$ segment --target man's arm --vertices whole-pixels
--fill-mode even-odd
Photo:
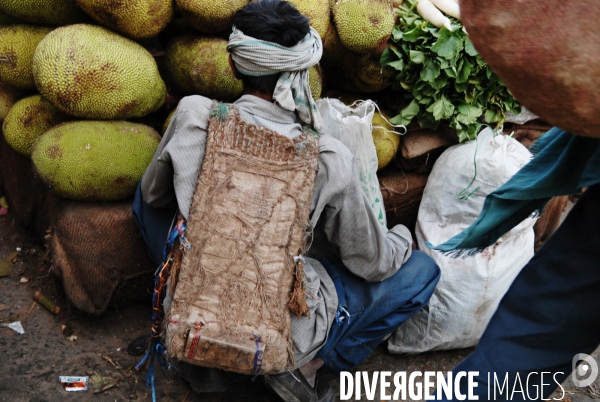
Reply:
[[[160,208],[166,208],[176,206],[176,202],[175,193],[173,185],[173,167],[170,160],[170,155],[164,152],[164,149],[173,135],[172,127],[175,127],[172,120],[151,162],[147,168],[142,178],[141,185],[142,196],[145,203],[153,207]]]
[[[319,159],[319,170],[317,174],[315,189],[321,193],[317,195],[318,201],[315,211],[321,217],[313,216],[313,224],[316,218],[323,221],[321,225],[329,241],[338,248],[342,263],[354,274],[372,282],[381,281],[393,275],[412,254],[412,237],[409,230],[404,225],[398,225],[386,232],[379,223],[364,192],[362,191],[352,156],[348,150],[347,154],[336,152],[321,152]]]
[[[209,113],[212,102],[210,99],[199,96],[190,96],[181,100],[173,116],[158,148],[142,179],[141,187],[144,201],[149,205],[155,207],[171,207],[178,205],[182,214],[187,217],[189,210],[189,204],[193,195],[205,152]]]

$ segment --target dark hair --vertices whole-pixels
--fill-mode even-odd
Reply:
[[[232,24],[246,35],[259,39],[279,44],[286,47],[292,47],[302,40],[310,31],[309,19],[303,15],[290,3],[280,0],[258,0],[249,3],[235,14]],[[280,74],[261,76],[248,76],[242,74],[242,81],[245,89],[271,95],[274,91]]]

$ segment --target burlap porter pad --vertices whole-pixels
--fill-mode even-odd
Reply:
[[[294,256],[301,254],[304,249],[318,155],[318,139],[311,130],[293,140],[261,127],[244,122],[236,109],[216,103],[211,114],[206,154],[191,206],[186,235],[192,247],[182,251],[180,268],[174,263],[170,286],[174,286],[172,304],[165,318],[166,337],[165,346],[170,356],[190,363],[249,374],[260,372],[264,374],[280,372],[292,367],[294,362],[288,307],[295,271]]]

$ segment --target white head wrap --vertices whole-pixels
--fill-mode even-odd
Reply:
[[[263,76],[281,73],[273,95],[274,100],[284,109],[297,112],[301,120],[318,131],[321,127],[322,121],[316,104],[310,91],[308,75],[308,69],[318,63],[322,55],[322,43],[319,35],[312,27],[304,39],[292,47],[287,47],[271,42],[260,40],[246,35],[240,30],[233,27],[233,31],[230,35],[227,49],[230,51],[232,59],[240,73],[250,76]]]

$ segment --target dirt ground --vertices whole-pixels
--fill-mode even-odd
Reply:
[[[0,401],[152,401],[151,388],[145,385],[145,370],[137,372],[131,368],[140,359],[127,353],[128,344],[138,337],[149,333],[151,309],[148,302],[117,309],[113,308],[101,317],[88,315],[69,309],[44,259],[44,249],[16,225],[10,214],[0,217],[0,270],[12,267],[12,274],[0,278],[0,368]],[[191,390],[187,382],[171,373],[168,377],[156,369],[156,396],[158,401],[278,401],[259,379],[254,382],[247,376],[232,376],[229,391],[218,394],[199,394]],[[401,356],[389,354],[382,344],[357,370],[363,371],[449,371],[469,353],[471,349],[428,353],[416,356]],[[96,388],[78,392],[67,392],[59,382],[59,376],[88,376],[96,381]],[[589,389],[576,389],[569,380],[564,385],[570,402],[585,401],[600,397],[600,379]],[[62,309],[60,315],[52,315],[43,307],[33,301],[33,294],[37,289]],[[25,334],[20,334],[5,325],[12,321],[20,321]],[[339,380],[324,372],[325,377],[332,380],[339,395]],[[598,362],[600,353],[596,351],[594,356]]]

